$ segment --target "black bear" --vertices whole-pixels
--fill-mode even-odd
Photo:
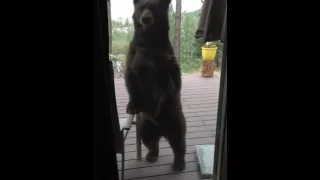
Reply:
[[[181,104],[181,72],[179,63],[175,57],[173,48],[169,39],[169,27],[168,10],[171,0],[134,0],[134,12],[132,16],[135,30],[133,39],[130,43],[126,59],[125,72],[125,82],[129,97],[129,101],[127,107],[127,113],[133,114],[137,114],[137,118],[140,118],[140,122],[142,142],[149,149],[145,159],[151,162],[156,161],[159,154],[159,139],[164,136],[168,141],[173,151],[174,155],[173,170],[185,170],[186,137],[186,123]]]

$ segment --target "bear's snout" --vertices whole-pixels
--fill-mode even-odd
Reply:
[[[149,25],[153,24],[153,16],[150,10],[146,9],[142,12],[140,20],[141,25],[145,26],[149,26]]]

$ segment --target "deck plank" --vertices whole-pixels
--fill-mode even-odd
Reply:
[[[205,138],[203,137],[215,137],[215,134],[210,130],[206,131],[204,131],[189,133],[186,134],[186,139]],[[134,137],[130,138],[128,138],[125,140],[125,144],[128,145],[136,144],[136,138]],[[163,138],[162,139],[161,137],[160,142],[163,142],[168,141]]]
[[[214,142],[214,138],[212,137],[206,137],[204,138],[187,139],[186,138],[186,143],[188,146],[192,145],[207,144],[212,144]],[[136,146],[135,144],[133,145],[126,145],[125,148],[125,152],[129,152],[136,151]],[[161,149],[170,147],[169,143],[165,141],[163,141],[159,143],[159,148],[161,151]],[[145,146],[143,144],[142,146],[142,150],[147,150]]]
[[[148,167],[144,167],[142,168],[125,170],[125,174],[124,179],[133,179],[145,177],[150,177],[162,175],[174,174],[177,173],[172,170],[171,164],[167,165],[165,165]],[[197,171],[198,167],[197,162],[188,162],[187,161],[185,170],[181,172],[190,172]],[[121,176],[121,169],[119,172],[120,178]]]
[[[157,176],[153,177],[139,178],[135,180],[196,180],[201,179],[200,174],[196,171],[192,171],[194,172],[186,172],[174,174],[166,175]]]
[[[216,125],[204,125],[206,126],[192,127],[187,127],[187,134],[190,133],[194,132],[198,132],[210,130],[214,130],[216,129]],[[136,137],[136,132],[134,131],[129,131],[128,136],[127,134],[127,138],[132,138]]]
[[[125,161],[125,169],[135,169],[145,167],[149,167],[163,165],[168,165],[173,163],[174,157],[173,155],[168,155],[170,156],[163,156],[159,157],[157,161],[152,163],[145,161],[144,159],[139,161],[139,160],[134,159],[132,160]],[[197,161],[197,157],[196,154],[186,154],[185,159],[186,162],[195,162]],[[118,161],[118,167],[121,167],[121,161]]]
[[[190,127],[194,127],[205,126],[204,122],[202,121],[187,121],[187,126]],[[132,126],[130,130],[130,132],[136,132],[136,127],[134,126]]]
[[[164,156],[174,155],[173,154],[172,149],[168,147],[168,148],[161,149],[159,152],[159,157]],[[126,152],[125,155],[125,160],[132,160],[137,159],[136,156],[136,152],[134,151],[130,152]],[[186,149],[186,154],[191,154],[195,153],[196,150],[194,145],[190,146],[187,146]],[[142,157],[145,157],[147,153],[147,150],[143,150],[141,151]],[[121,155],[119,154],[117,154],[117,160],[120,161],[121,161]]]
[[[160,140],[159,147],[159,160],[153,163],[149,163],[143,159],[147,153],[147,150],[142,143],[142,160],[137,160],[136,153],[136,127],[132,125],[132,129],[129,132],[125,144],[125,179],[144,180],[202,180],[198,171],[197,159],[195,151],[195,145],[206,144],[214,144],[215,138],[215,132],[217,121],[217,116],[220,79],[217,75],[212,78],[203,78],[198,75],[182,75],[182,85],[181,96],[182,108],[186,119],[187,125],[186,144],[187,142],[186,153],[186,161],[187,165],[185,171],[181,172],[174,172],[171,167],[174,158],[172,150],[167,140],[163,138]],[[127,91],[123,79],[115,79],[115,85],[118,115],[121,119],[127,117],[126,110],[128,99]],[[117,153],[117,158],[119,170],[119,176],[121,173],[121,155]]]

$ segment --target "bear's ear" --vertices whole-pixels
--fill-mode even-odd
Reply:
[[[133,0],[134,5],[135,4],[139,2],[139,0]]]

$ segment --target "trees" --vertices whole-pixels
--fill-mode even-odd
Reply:
[[[181,23],[181,0],[176,0],[176,6],[175,21],[175,25],[174,42],[174,46],[175,54],[179,62],[180,60],[180,39]]]
[[[109,52],[111,55],[112,51],[112,30],[111,15],[111,5],[110,1],[112,0],[107,0],[107,4],[108,18],[108,26],[109,42]]]
[[[124,24],[125,27],[129,27],[130,23],[129,24],[129,20],[130,19],[126,18]]]
[[[180,64],[183,71],[183,72],[190,73],[197,71],[201,68],[201,43],[196,40],[193,35],[197,25],[198,19],[199,19],[197,11],[193,12],[188,12],[190,13],[184,12],[182,14],[181,33],[180,42],[181,40],[180,47]]]

